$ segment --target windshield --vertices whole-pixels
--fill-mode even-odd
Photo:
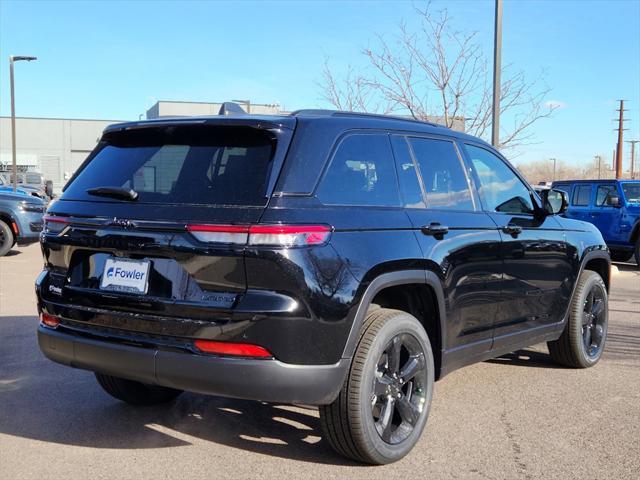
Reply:
[[[630,183],[622,183],[622,187],[627,203],[633,203],[640,204],[640,182],[632,182],[634,183],[628,182]]]
[[[70,199],[113,202],[114,198],[100,197],[88,194],[87,190],[103,187],[116,187],[134,190],[138,195],[137,203],[155,203],[260,206],[266,204],[266,188],[276,139],[268,132],[250,127],[195,126],[191,125],[142,129],[108,134],[89,163],[67,187],[63,198]]]

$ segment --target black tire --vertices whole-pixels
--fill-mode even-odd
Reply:
[[[592,367],[600,360],[605,346],[608,323],[608,296],[604,282],[598,273],[588,270],[584,270],[580,277],[571,302],[569,319],[561,336],[558,340],[547,343],[551,356],[556,363],[573,368],[585,368]]]
[[[418,320],[406,312],[381,308],[369,312],[365,320],[350,369],[340,394],[332,404],[320,407],[320,419],[324,437],[339,454],[356,461],[373,464],[386,464],[399,460],[409,452],[419,439],[427,420],[432,398],[434,379],[434,362],[429,338]],[[391,373],[396,372],[405,372],[406,378]],[[375,388],[383,389],[384,393],[376,395]],[[392,363],[398,367],[391,368]]]
[[[610,252],[611,260],[615,262],[626,262],[630,260],[634,255],[634,251],[630,250],[613,250],[611,251]]]
[[[0,220],[0,257],[6,255],[11,249],[15,242],[12,230],[4,221]]]
[[[634,252],[635,260],[638,267],[640,268],[640,235],[639,237],[636,241]]]
[[[96,378],[101,387],[112,396],[117,399],[133,405],[151,405],[168,402],[176,398],[183,391],[170,388],[145,384],[140,382],[125,379],[99,373],[95,373]]]

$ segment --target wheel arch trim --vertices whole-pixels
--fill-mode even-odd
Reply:
[[[446,329],[445,326],[446,319],[445,298],[441,282],[439,278],[434,272],[427,270],[401,270],[382,274],[374,278],[369,284],[363,294],[356,311],[342,356],[343,359],[351,359],[355,351],[361,328],[370,305],[376,294],[386,288],[400,285],[417,284],[423,284],[431,287],[435,294],[438,308],[438,314],[441,350],[445,344]],[[434,351],[434,355],[443,353]]]

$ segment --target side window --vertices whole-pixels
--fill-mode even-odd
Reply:
[[[583,185],[578,184],[574,189],[572,199],[572,205],[577,206],[588,206],[590,202],[591,190],[591,184]]]
[[[405,137],[393,135],[391,139],[394,154],[396,161],[396,168],[398,175],[401,196],[403,201],[403,205],[407,208],[426,208],[421,187],[418,178],[416,166],[411,155],[407,141]]]
[[[317,196],[324,204],[345,205],[381,206],[400,206],[397,179],[393,157],[388,136],[384,134],[353,134],[343,139],[339,145],[323,178],[317,192]]]
[[[532,214],[534,210],[530,191],[505,162],[496,155],[485,149],[471,145],[464,144],[471,161],[472,166],[479,183],[478,192],[484,207],[488,211],[518,214]]]
[[[597,187],[596,200],[596,206],[601,207],[606,206],[606,201],[610,193],[611,194],[617,194],[617,190],[615,185],[600,185]]]
[[[461,160],[452,141],[411,137],[409,141],[418,164],[426,195],[427,208],[440,209],[462,210],[475,211],[475,206]]]

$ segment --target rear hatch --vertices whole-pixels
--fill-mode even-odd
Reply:
[[[45,300],[73,307],[65,316],[78,320],[105,324],[106,311],[122,311],[123,320],[107,315],[111,327],[158,332],[152,326],[161,318],[177,318],[218,324],[228,321],[235,305],[247,288],[243,246],[236,241],[225,240],[236,225],[241,235],[245,225],[258,223],[264,211],[286,153],[295,123],[293,118],[223,118],[218,119],[179,120],[118,125],[108,129],[95,150],[67,185],[61,198],[49,208],[43,240],[43,249],[49,277],[42,293]],[[185,330],[173,331],[170,321],[163,326],[160,333],[185,335]],[[224,232],[215,232],[222,225]]]

